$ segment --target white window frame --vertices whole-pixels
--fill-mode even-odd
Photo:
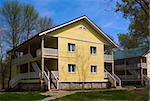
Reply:
[[[91,65],[91,68],[90,69],[91,73],[95,73],[93,74],[97,73],[97,65]]]
[[[71,52],[75,52],[76,48],[76,45],[73,43],[68,43],[68,51]]]
[[[76,72],[76,65],[75,64],[68,64],[68,71],[69,73],[75,73]],[[73,69],[74,66],[74,69]],[[73,71],[73,70],[75,70]]]

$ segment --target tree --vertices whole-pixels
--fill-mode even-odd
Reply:
[[[48,29],[52,27],[53,26],[53,22],[51,18],[45,17],[41,17],[40,19],[39,17],[37,24],[37,28],[38,32],[40,32]]]
[[[141,45],[146,44],[150,45],[150,43],[149,36],[150,38],[149,30],[148,25],[149,27],[149,0],[123,0],[120,2],[117,1],[116,6],[116,12],[121,12],[123,13],[123,17],[130,20],[129,30],[129,34],[127,35],[119,34],[119,36],[117,37],[121,38],[121,39],[119,39],[122,44],[126,38],[126,40],[130,39],[130,42],[127,43],[125,47],[128,47],[132,42],[135,43],[135,39],[137,42],[138,46]],[[136,44],[131,44],[133,45],[132,46],[130,45],[130,48],[135,47],[134,45]],[[122,37],[120,36],[126,36],[122,41]]]
[[[21,19],[20,21],[21,11],[21,7],[18,1],[12,1],[10,2],[5,2],[0,11],[0,13],[3,17],[5,21],[6,27],[7,25],[7,31],[6,29],[7,33],[8,38],[7,36],[7,42],[11,45],[9,46],[13,48],[15,47],[19,44],[19,40],[20,36],[19,31],[20,33],[21,21],[20,23]]]
[[[125,49],[125,48],[129,48],[127,49],[138,47],[138,43],[139,44],[137,39],[135,37],[135,39],[130,36],[129,33],[125,33],[127,34],[118,34],[118,37],[121,47]]]
[[[35,27],[38,16],[38,12],[35,10],[34,6],[27,4],[25,5],[23,5],[23,21],[24,27],[23,25],[24,29],[24,33],[22,34],[26,34],[22,36],[26,37],[23,39],[28,40],[32,35],[32,31],[36,29],[36,25]]]

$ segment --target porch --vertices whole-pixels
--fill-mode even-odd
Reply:
[[[19,47],[12,51],[11,58],[12,58],[11,67],[12,72],[11,74],[11,78],[10,85],[12,88],[16,86],[19,82],[23,81],[27,81],[29,84],[31,80],[33,83],[33,81],[41,83],[41,87],[44,87],[42,86],[47,85],[47,89],[50,89],[51,87],[52,82],[54,87],[55,85],[55,88],[58,88],[58,64],[58,38],[54,37],[50,37],[48,36],[46,37],[34,38],[28,42],[26,42]]]

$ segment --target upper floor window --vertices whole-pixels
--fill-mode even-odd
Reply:
[[[76,69],[76,65],[74,64],[68,64],[68,72],[73,73],[75,73]]]
[[[92,54],[96,54],[96,47],[92,46],[90,48],[90,53]]]
[[[74,52],[75,50],[75,44],[71,43],[68,43],[68,51],[70,52]]]
[[[93,65],[91,65],[91,73],[96,73],[97,71],[97,66]]]

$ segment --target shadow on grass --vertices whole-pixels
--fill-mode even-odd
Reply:
[[[140,101],[148,101],[149,97],[148,99],[148,95],[147,93],[149,92],[144,92],[146,93],[141,95],[141,93],[138,93],[142,91],[140,90],[127,91],[125,90],[121,90],[119,91],[99,91],[87,92],[83,92],[70,95],[64,97],[59,99],[53,100],[54,101],[93,101],[108,100],[125,100]]]
[[[4,93],[0,93],[0,101],[33,101],[43,99],[47,97],[48,96],[41,95],[40,92],[2,92]]]

